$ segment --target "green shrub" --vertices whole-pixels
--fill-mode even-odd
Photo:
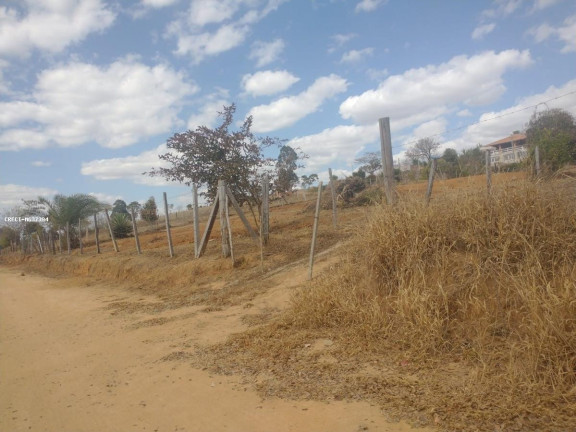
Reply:
[[[111,220],[112,230],[116,238],[125,238],[129,236],[133,231],[132,222],[130,218],[127,214],[123,213],[116,213],[112,215]]]

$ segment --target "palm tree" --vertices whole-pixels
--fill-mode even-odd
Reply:
[[[64,228],[67,235],[68,243],[68,249],[70,250],[71,242],[75,244],[79,241],[75,234],[70,232],[70,225],[78,224],[80,220],[83,220],[96,213],[104,207],[94,196],[85,194],[76,194],[68,196],[57,194],[51,201],[43,197],[39,197],[36,203],[36,212],[47,217],[51,228],[59,232]]]

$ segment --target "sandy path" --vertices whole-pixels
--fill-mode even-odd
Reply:
[[[406,425],[386,423],[378,408],[364,403],[340,403],[298,402],[273,399],[262,400],[256,393],[242,385],[241,378],[215,376],[184,363],[160,361],[162,357],[176,350],[180,341],[204,339],[207,326],[219,331],[217,323],[226,317],[226,312],[214,316],[213,323],[206,321],[209,314],[192,309],[176,311],[186,319],[173,320],[165,325],[136,328],[130,326],[152,316],[113,316],[104,306],[120,299],[141,300],[136,294],[105,286],[75,286],[66,281],[28,275],[24,276],[10,270],[0,269],[0,432],[34,431],[61,432],[196,431],[273,432],[294,431],[355,432],[361,430],[398,432],[413,430]]]

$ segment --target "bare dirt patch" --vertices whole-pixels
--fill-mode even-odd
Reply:
[[[191,368],[189,362],[198,357],[192,342],[219,340],[225,339],[211,320],[219,321],[218,313],[192,313],[180,308],[178,319],[168,319],[162,314],[174,314],[177,310],[139,309],[135,312],[112,315],[104,307],[112,300],[136,304],[146,302],[154,305],[154,300],[119,288],[98,285],[80,286],[60,280],[49,279],[2,270],[0,274],[0,371],[0,430],[13,432],[28,431],[76,431],[80,432],[119,431],[228,431],[251,432],[280,431],[353,432],[359,430],[405,432],[412,430],[405,424],[387,422],[378,407],[363,403],[325,403],[310,401],[284,401],[277,398],[261,398],[242,377],[216,375],[209,371]],[[163,325],[133,326],[144,318],[160,321]],[[204,319],[205,326],[198,326],[200,316]],[[233,327],[225,326],[228,334],[234,331]],[[256,311],[260,305],[256,304],[248,310]]]

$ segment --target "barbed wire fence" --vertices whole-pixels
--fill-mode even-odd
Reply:
[[[10,246],[1,253],[14,253],[18,251],[25,255],[32,254],[64,254],[66,249],[71,253],[70,240],[71,235],[78,235],[80,254],[94,246],[94,252],[98,254],[105,252],[120,251],[119,247],[113,233],[112,225],[107,210],[93,214],[93,221],[85,220],[85,238],[82,242],[82,220],[66,229],[46,229],[41,232],[27,232],[21,227],[19,238],[10,240]],[[141,220],[137,221],[133,210],[130,218],[135,242],[136,254],[143,254],[143,249],[138,236],[144,234],[162,231],[159,224],[164,222],[167,238],[169,254],[173,258],[174,252],[170,231],[170,227],[194,224],[194,234],[190,240],[194,242],[194,257],[199,258],[202,254],[202,245],[198,245],[198,227],[202,220],[207,220],[204,237],[209,236],[215,217],[218,200],[211,207],[199,206],[192,190],[186,192],[168,195],[164,191],[164,213],[159,215],[156,225],[148,224]],[[545,113],[551,110],[550,106],[553,102],[576,93],[572,91],[543,101],[458,127],[424,137],[432,139],[449,136],[468,128],[532,109],[535,116],[539,111]],[[419,140],[415,139],[393,146],[389,137],[386,146],[382,137],[382,153],[392,154],[394,150],[404,150],[416,144]],[[432,194],[437,165],[437,156],[430,161],[428,184],[424,198],[428,204]],[[491,194],[493,165],[488,151],[485,152],[486,192]],[[232,255],[225,252],[226,247],[232,253],[232,233],[222,229],[223,256]],[[330,186],[333,204],[333,225],[337,226],[336,198],[334,193],[335,185],[330,169]],[[539,176],[541,166],[538,146],[534,150],[531,169]],[[386,157],[383,161],[383,177],[393,179],[394,173]],[[226,211],[220,215],[221,226],[230,226],[230,214]],[[182,201],[182,198],[190,198],[185,200],[192,203],[191,207],[184,209],[181,203],[173,213],[174,202]],[[387,202],[394,204],[395,191],[387,193]],[[229,198],[225,193],[223,209],[228,209]],[[239,207],[234,209],[237,215],[241,217],[242,212]],[[262,210],[261,214],[269,214],[269,206]],[[313,265],[313,246],[310,267]],[[266,245],[260,236],[260,245]],[[92,235],[95,237],[93,242],[88,238]],[[315,232],[311,244],[315,244]]]

